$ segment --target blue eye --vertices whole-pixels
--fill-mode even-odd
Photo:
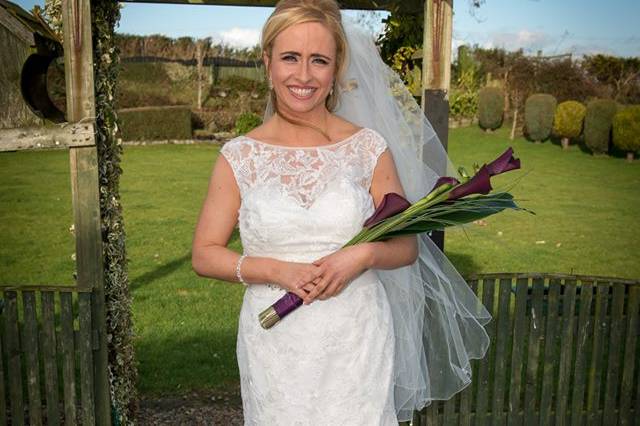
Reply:
[[[282,60],[287,61],[296,60],[295,56],[291,55],[287,55],[283,57],[282,56]]]
[[[313,61],[316,62],[317,62],[324,65],[327,65],[328,63],[327,61],[321,58],[317,58]]]

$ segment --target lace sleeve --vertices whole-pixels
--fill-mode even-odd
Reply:
[[[251,161],[250,148],[249,144],[243,142],[242,138],[235,138],[225,143],[221,148],[220,152],[230,165],[234,174],[241,195],[241,197],[249,186],[251,181],[254,176],[254,167]]]
[[[369,143],[367,149],[369,155],[370,161],[369,173],[367,173],[367,177],[366,188],[370,190],[374,172],[380,156],[387,148],[387,143],[385,139],[382,135],[375,131],[371,129],[371,137],[367,139]]]

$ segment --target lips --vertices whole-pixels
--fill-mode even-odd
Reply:
[[[295,97],[299,99],[307,99],[311,97],[315,92],[318,89],[314,88],[304,88],[298,87],[288,86],[288,88],[291,94]]]

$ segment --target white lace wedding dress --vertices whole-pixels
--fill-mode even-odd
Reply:
[[[247,286],[240,315],[237,347],[245,425],[368,425],[397,425],[394,403],[393,380],[394,337],[391,313],[384,289],[375,271],[369,270],[354,280],[336,297],[302,306],[269,330],[262,329],[258,321],[258,314],[282,296],[285,291],[273,285],[255,284]],[[244,136],[237,137],[224,145],[221,152],[232,167],[242,198],[239,214],[240,235],[245,254],[299,262],[311,262],[338,249],[361,229],[363,223],[375,210],[369,191],[373,172],[379,156],[387,147],[383,137],[373,130],[364,128],[348,138],[330,145],[303,148],[272,145]]]

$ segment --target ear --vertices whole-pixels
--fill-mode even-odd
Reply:
[[[265,73],[268,78],[269,75],[269,71],[270,59],[266,52],[263,52],[262,57],[265,68]]]

